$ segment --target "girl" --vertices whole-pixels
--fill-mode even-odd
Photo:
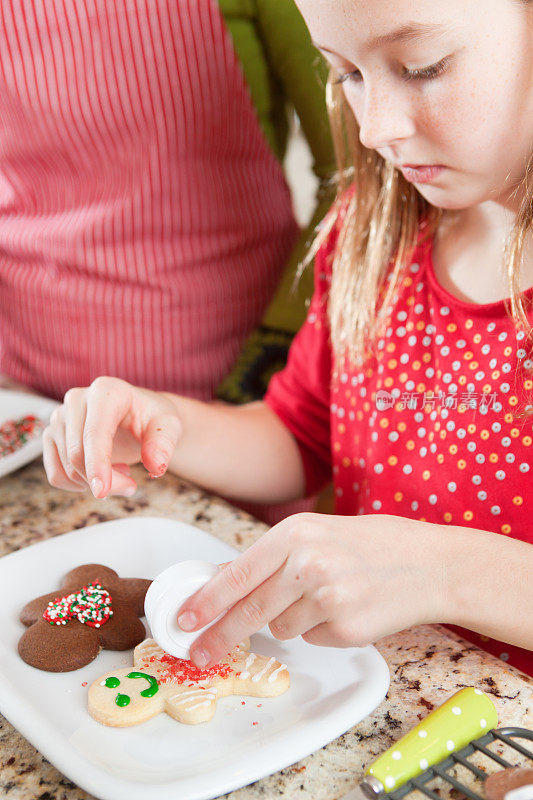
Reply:
[[[265,401],[238,408],[215,407],[174,395],[149,392],[115,379],[99,378],[88,389],[70,389],[45,434],[44,464],[52,485],[76,491],[90,486],[96,497],[136,491],[125,465],[140,461],[157,476],[168,468],[214,492],[252,501],[281,502],[315,491],[334,477],[338,516],[298,514],[279,523],[184,605],[178,618],[183,629],[194,630],[227,613],[195,642],[191,655],[199,667],[216,661],[237,642],[267,624],[279,640],[301,635],[310,644],[359,647],[417,623],[444,622],[463,626],[492,652],[533,673],[533,533],[530,521],[531,418],[531,334],[533,188],[527,182],[533,142],[533,2],[529,0],[484,0],[482,15],[476,0],[298,0],[316,45],[330,59],[333,127],[340,151],[347,142],[355,165],[355,190],[344,191],[347,171],[341,171],[338,201],[323,229],[316,261],[315,292],[306,322],[292,348],[287,368],[273,379]]]

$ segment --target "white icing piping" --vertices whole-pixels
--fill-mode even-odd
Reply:
[[[269,670],[273,663],[275,663],[276,659],[272,657],[269,660],[262,670],[258,671],[252,678],[252,681],[255,682],[259,681],[266,673]]]
[[[242,679],[246,679],[250,677],[250,673],[249,673],[248,669],[255,660],[256,659],[256,655],[252,653],[248,657],[245,663],[244,670],[240,673],[239,678]]]
[[[211,700],[207,700],[207,701],[200,703],[188,708],[187,711],[192,711],[198,708],[209,705],[211,704]]]
[[[209,702],[215,698],[216,694],[216,689],[213,689],[208,692],[204,690],[200,691],[193,690],[188,692],[178,693],[171,697],[170,701],[175,703],[176,705],[192,700],[196,699],[200,697],[204,697],[209,698]]]
[[[274,670],[268,678],[268,682],[270,683],[274,682],[277,678],[279,672],[285,669],[286,669],[287,664],[282,664],[275,670]]]

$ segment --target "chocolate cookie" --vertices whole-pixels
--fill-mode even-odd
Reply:
[[[58,590],[30,601],[21,611],[20,620],[28,629],[19,640],[18,651],[23,661],[39,669],[54,672],[64,672],[79,669],[92,661],[102,649],[117,650],[126,650],[136,646],[145,638],[146,633],[140,618],[144,613],[144,598],[151,581],[137,578],[121,579],[114,570],[99,564],[88,564],[76,568],[69,572]]]
[[[530,792],[526,793],[528,800],[533,800],[533,769],[529,768],[513,767],[490,775],[485,782],[484,789],[487,800],[503,800],[507,794],[522,787],[530,786]]]

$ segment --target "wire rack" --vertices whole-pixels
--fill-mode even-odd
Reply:
[[[490,774],[472,762],[468,759],[480,752],[502,768],[517,766],[504,758],[499,754],[489,749],[488,745],[497,742],[503,743],[525,758],[533,762],[533,751],[514,740],[519,739],[533,741],[533,731],[514,727],[507,727],[491,730],[482,737],[474,740],[467,746],[449,756],[444,760],[426,770],[393,792],[382,796],[384,800],[400,800],[415,791],[432,800],[442,800],[442,796],[431,789],[427,784],[435,778],[439,778],[460,792],[470,800],[484,800],[483,796],[466,786],[454,776],[450,772],[460,765],[468,769],[475,777],[477,783],[483,783]]]

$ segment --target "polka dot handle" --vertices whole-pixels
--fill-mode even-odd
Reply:
[[[498,720],[496,709],[489,697],[478,689],[468,687],[457,692],[376,760],[365,772],[362,787],[367,795],[371,796],[393,791],[431,766],[437,764],[453,752],[460,749],[476,738],[497,726]]]

